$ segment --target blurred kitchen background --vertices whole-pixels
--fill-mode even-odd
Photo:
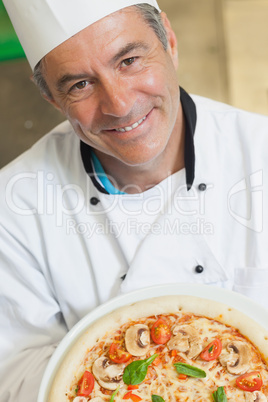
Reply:
[[[159,0],[159,5],[167,14],[177,35],[180,64],[178,73],[179,83],[189,92],[212,98],[250,111],[268,115],[268,0]],[[17,42],[1,0],[0,1],[0,113],[1,118],[0,133],[0,168],[24,151],[57,124],[64,120],[63,116],[41,98],[38,91],[29,79],[31,71]]]

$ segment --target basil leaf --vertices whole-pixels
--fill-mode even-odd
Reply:
[[[213,397],[215,402],[228,402],[225,392],[224,387],[222,386],[220,387],[218,387],[217,392],[216,390],[213,394]]]
[[[141,383],[145,378],[147,373],[148,367],[155,359],[155,358],[159,355],[155,354],[149,358],[145,360],[141,360],[135,361],[126,366],[125,371],[124,369],[123,379],[124,383],[128,385],[136,385]]]
[[[175,363],[174,366],[175,366],[178,373],[180,374],[184,374],[191,377],[198,378],[205,378],[206,376],[206,372],[196,367],[183,363]]]
[[[152,395],[151,400],[152,398],[152,402],[165,402],[163,398],[160,396],[156,395]]]
[[[119,392],[120,386],[118,386],[114,392],[112,394],[109,402],[114,402],[114,399],[118,392]]]

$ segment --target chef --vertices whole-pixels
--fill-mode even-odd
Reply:
[[[29,150],[1,171],[0,301],[0,402],[35,402],[44,369],[58,342],[87,313],[100,304],[119,294],[162,283],[191,283],[212,285],[239,292],[266,306],[268,302],[268,218],[267,214],[268,170],[266,152],[268,145],[268,117],[251,114],[198,96],[190,96],[177,82],[178,59],[176,38],[165,13],[161,12],[155,0],[143,1],[123,0],[76,1],[57,0],[5,0],[5,4],[33,71],[33,77],[45,98],[65,115],[67,120],[45,136]]]

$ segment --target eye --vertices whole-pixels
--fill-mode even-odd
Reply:
[[[134,63],[134,62],[136,59],[136,57],[130,57],[132,58],[128,58],[122,61],[122,65],[123,67],[128,66],[129,66]]]
[[[85,89],[84,88],[88,85],[88,81],[81,81],[77,83],[72,87],[79,90]]]

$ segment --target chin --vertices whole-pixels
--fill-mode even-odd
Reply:
[[[146,165],[149,165],[155,162],[162,153],[163,149],[161,147],[161,150],[156,150],[144,153],[145,152],[137,152],[131,157],[130,155],[124,156],[119,157],[118,159],[123,163],[131,167],[146,167]]]

